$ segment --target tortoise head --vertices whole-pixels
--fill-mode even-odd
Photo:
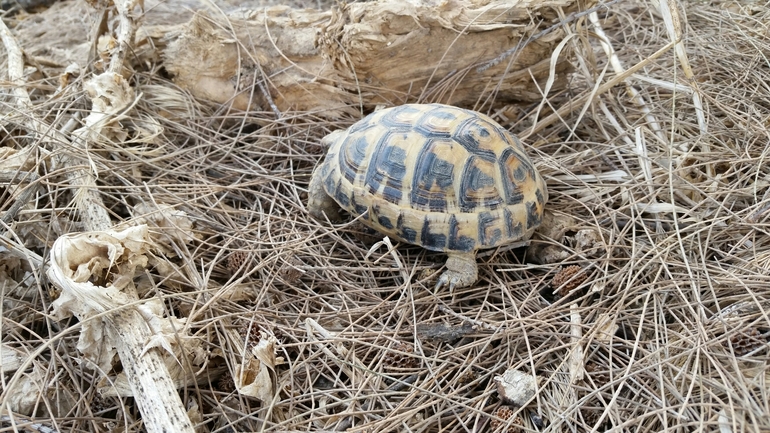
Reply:
[[[320,143],[324,149],[328,149],[333,143],[342,138],[347,131],[348,130],[335,130],[323,138]]]

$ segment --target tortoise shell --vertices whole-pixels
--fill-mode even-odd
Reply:
[[[326,158],[317,171],[325,192],[345,210],[355,216],[364,215],[361,222],[388,236],[435,251],[470,252],[527,239],[541,222],[547,195],[546,185],[525,152],[521,142],[489,117],[477,112],[440,104],[407,104],[374,112],[343,131],[336,131],[323,139],[329,147]]]

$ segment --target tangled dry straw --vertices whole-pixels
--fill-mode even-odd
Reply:
[[[682,431],[758,432],[770,430],[770,347],[770,226],[770,3],[724,1],[671,3],[680,12],[682,43],[675,48],[667,3],[625,0],[571,24],[575,70],[569,90],[533,107],[493,107],[488,113],[525,139],[549,187],[551,212],[572,219],[560,239],[536,238],[532,245],[559,245],[559,262],[536,264],[520,251],[494,251],[480,259],[480,282],[453,293],[432,290],[444,257],[411,246],[378,244],[354,222],[336,226],[310,219],[305,208],[309,174],[323,153],[319,138],[356,120],[346,117],[333,123],[316,113],[236,112],[195,102],[151,67],[138,65],[131,83],[141,96],[119,122],[133,134],[120,141],[94,141],[88,150],[88,168],[98,173],[98,190],[114,223],[130,218],[137,204],[166,204],[183,211],[192,219],[197,240],[163,256],[171,270],[152,270],[144,275],[170,314],[189,318],[190,329],[206,346],[208,361],[181,395],[200,431],[262,431],[315,430],[455,432],[486,431]],[[38,117],[59,130],[89,105],[83,92],[53,97],[58,84],[44,63],[22,82],[3,82],[1,150],[34,148],[25,165],[5,177],[0,199],[3,218],[0,269],[2,289],[3,396],[9,395],[8,383],[35,376],[26,393],[34,397],[24,413],[3,401],[2,431],[23,427],[43,431],[140,431],[140,415],[133,399],[98,395],[95,385],[103,374],[78,361],[77,323],[53,320],[48,309],[57,292],[47,281],[40,263],[57,236],[83,228],[73,209],[74,196],[63,171],[85,167],[56,168],[43,160],[72,151],[54,140],[35,142],[28,119]],[[274,370],[275,398],[266,402],[238,395],[232,377],[235,348],[254,345],[269,333],[278,338],[277,355],[284,359]],[[538,377],[537,394],[525,408],[502,408],[492,379],[512,367]],[[580,266],[584,280],[557,296],[552,280],[564,267]],[[20,16],[6,21],[29,54],[37,48]],[[26,88],[32,105],[20,112],[13,86]],[[27,361],[21,370],[8,370],[9,349]],[[556,122],[541,121],[565,106]],[[163,130],[149,130],[152,118]],[[80,5],[69,3],[73,18]],[[607,89],[601,85],[623,76]]]

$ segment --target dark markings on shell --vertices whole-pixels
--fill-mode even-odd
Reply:
[[[416,230],[413,229],[408,227],[403,227],[400,236],[403,240],[409,243],[415,244],[416,242],[416,238],[417,234]]]
[[[454,214],[450,217],[449,232],[449,236],[447,245],[447,249],[453,251],[461,251],[466,252],[473,251],[476,245],[474,239],[460,234],[459,231],[460,227]]]
[[[528,157],[524,154],[518,154],[517,158],[520,170],[515,173],[516,179],[522,182],[529,181],[534,181],[537,176],[536,171],[534,167],[531,163]]]
[[[351,204],[353,212],[357,215],[362,215],[368,210],[367,206],[363,204],[357,203],[356,198],[356,194],[354,193],[352,194],[351,195]]]
[[[391,203],[399,204],[402,197],[403,186],[402,182],[406,174],[406,168],[405,164],[406,152],[399,147],[389,144],[388,138],[391,134],[387,134],[380,139],[375,150],[364,181],[368,191],[372,194],[378,194],[382,186],[382,198]]]
[[[426,248],[432,250],[443,250],[446,246],[447,238],[446,234],[442,233],[435,233],[431,232],[431,224],[430,220],[428,216],[426,216],[423,221],[423,224],[421,232],[421,245]]]
[[[372,203],[370,204],[369,213],[369,220],[373,222],[377,220],[378,220],[380,213],[380,205],[376,203]]]
[[[329,159],[334,157],[330,154],[325,161],[321,163],[320,170],[321,179],[326,180],[329,174],[330,166]]]
[[[537,201],[540,206],[541,210],[544,206],[546,200],[544,195],[540,188],[538,188],[535,193]]]
[[[336,183],[333,174],[333,170],[331,170],[329,164],[324,164],[324,167],[322,168],[322,172],[324,187],[328,195],[334,198],[336,197],[337,190],[337,186],[342,182],[340,178]]]
[[[344,192],[341,186],[342,179],[340,178],[334,187],[334,194],[333,196],[340,206],[347,210],[351,209],[350,204],[350,199]],[[327,191],[331,196],[331,191]]]
[[[486,209],[493,210],[504,204],[502,198],[495,184],[494,178],[487,174],[482,167],[487,164],[489,170],[494,170],[494,167],[484,160],[471,155],[467,160],[463,170],[459,198],[460,208],[462,212],[472,212],[478,207],[482,207]]]
[[[325,165],[329,166],[328,165],[328,162],[334,160],[337,156],[337,154],[333,152],[330,151],[326,156],[325,160],[324,161]]]
[[[515,148],[520,152],[525,153],[524,147],[521,141],[515,136],[511,134],[506,130],[498,128],[498,130],[502,138],[506,143]]]
[[[507,148],[501,153],[500,162],[503,175],[503,182],[505,193],[506,204],[510,206],[520,204],[523,200],[523,194],[520,185],[526,180],[527,172],[521,169],[526,163],[521,158],[512,148]],[[532,177],[534,181],[534,174]]]
[[[339,154],[339,164],[342,176],[349,182],[353,183],[360,167],[366,156],[366,151],[369,145],[365,136],[351,137],[350,134],[341,147],[341,151]]]
[[[507,238],[512,239],[517,239],[521,237],[522,233],[522,227],[521,222],[516,222],[514,225],[514,218],[512,212],[508,208],[504,208],[504,215],[506,226],[506,232]]]
[[[478,216],[478,237],[480,245],[490,246],[499,244],[503,236],[502,231],[497,223],[499,218],[500,217],[494,215],[490,212],[481,212]]]
[[[496,160],[496,156],[493,150],[482,148],[480,141],[488,141],[491,134],[490,129],[495,127],[492,125],[486,125],[486,122],[482,122],[477,116],[471,116],[462,122],[453,135],[453,139],[459,143],[469,152],[486,160],[492,161]]]
[[[539,211],[539,207],[536,202],[526,202],[526,219],[527,229],[531,229],[540,225],[542,216]]]
[[[387,216],[379,215],[377,219],[378,224],[385,228],[389,230],[394,228],[393,222]]]
[[[396,228],[399,232],[399,236],[405,241],[411,243],[416,243],[416,239],[417,233],[414,229],[404,226],[403,214],[401,212],[397,220]]]
[[[429,138],[437,138],[448,139],[451,135],[451,129],[452,122],[456,121],[457,115],[451,111],[448,111],[442,108],[436,108],[424,114],[415,124],[414,128],[416,131]]]
[[[414,125],[416,115],[420,113],[422,110],[409,105],[403,105],[390,110],[389,112],[383,116],[380,122],[383,125],[389,128],[396,129],[412,129]]]
[[[454,178],[454,164],[437,157],[432,145],[425,145],[420,151],[414,173],[412,184],[410,202],[412,207],[423,210],[438,212],[446,210],[448,196],[454,196],[453,182]]]

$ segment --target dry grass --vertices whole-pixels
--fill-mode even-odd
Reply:
[[[538,376],[539,392],[527,407],[513,410],[527,429],[536,429],[532,419],[541,418],[546,431],[692,431],[757,432],[770,430],[770,381],[768,337],[770,330],[770,169],[770,4],[759,2],[684,2],[680,10],[685,36],[679,56],[671,48],[652,61],[649,57],[672,40],[652,2],[628,0],[601,11],[599,21],[624,68],[644,62],[638,72],[556,122],[528,131],[554,109],[570,105],[615,76],[586,20],[571,42],[578,58],[571,91],[551,97],[543,112],[530,108],[508,126],[526,136],[537,166],[547,179],[552,213],[575,219],[561,243],[567,257],[559,263],[533,264],[518,251],[498,251],[480,259],[480,282],[454,293],[432,289],[445,256],[409,246],[374,248],[355,223],[334,226],[310,219],[305,208],[309,174],[321,156],[320,137],[356,119],[325,120],[316,113],[285,113],[278,121],[272,112],[237,113],[196,104],[153,70],[138,70],[133,83],[144,95],[122,123],[138,137],[146,116],[159,120],[164,132],[151,140],[95,143],[87,155],[99,174],[99,190],[115,223],[128,218],[137,203],[166,203],[189,214],[200,239],[166,258],[178,270],[166,280],[153,273],[155,291],[175,315],[191,317],[194,332],[208,343],[212,361],[197,383],[182,392],[183,401],[199,405],[203,431],[322,430],[453,432],[487,431],[500,404],[492,379],[511,366]],[[101,376],[78,362],[76,322],[55,322],[48,314],[53,292],[36,261],[14,258],[13,250],[44,256],[58,235],[81,229],[64,169],[40,163],[43,151],[69,152],[50,141],[37,141],[24,126],[26,116],[38,116],[60,130],[75,113],[88,109],[83,93],[51,98],[56,80],[33,76],[26,82],[35,108],[19,114],[8,90],[3,92],[1,138],[5,147],[41,146],[34,167],[17,172],[12,186],[0,189],[4,224],[0,260],[2,283],[2,343],[34,356],[30,365],[45,377],[32,416],[4,413],[0,432],[28,419],[59,431],[137,430],[138,412],[132,398],[100,397],[93,386]],[[269,404],[237,395],[229,376],[232,328],[248,341],[264,331],[279,338],[279,353],[286,361],[276,370],[277,398]],[[550,281],[562,267],[579,264],[589,278],[565,297],[554,297]],[[17,214],[7,214],[26,187],[33,191]],[[620,170],[628,175],[620,181],[590,178]],[[235,290],[246,292],[247,300],[227,300]],[[682,65],[684,57],[695,72],[691,81]],[[33,182],[19,181],[33,171],[39,177]],[[3,374],[4,386],[20,371]],[[446,338],[436,337],[436,330],[454,333]],[[581,350],[585,361],[574,363]]]

